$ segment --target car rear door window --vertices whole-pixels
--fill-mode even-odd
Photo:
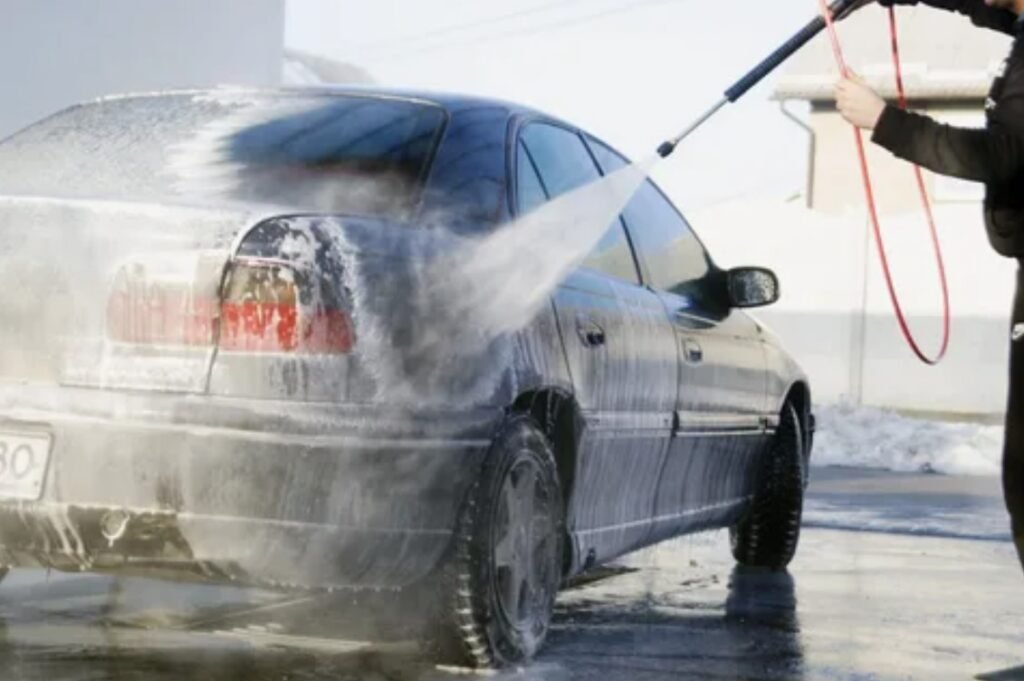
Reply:
[[[600,179],[601,173],[581,137],[575,132],[549,124],[535,123],[529,125],[523,130],[518,146],[518,202],[520,214],[526,213],[540,205],[536,182],[540,184],[546,201]],[[583,266],[633,284],[640,284],[635,260],[621,220],[616,220],[584,262]]]
[[[527,126],[521,134],[521,141],[535,163],[549,198],[554,198],[572,190],[599,179],[600,173],[591,156],[577,133],[554,125],[536,123]]]
[[[686,296],[701,298],[701,283],[711,271],[712,267],[707,252],[685,219],[654,183],[647,180],[624,210],[623,215],[639,259],[647,274],[648,282],[652,287]],[[605,173],[612,172],[626,165],[627,161],[616,152],[597,140],[588,139],[594,154]]]

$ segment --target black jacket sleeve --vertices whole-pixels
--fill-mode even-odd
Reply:
[[[884,111],[874,131],[873,141],[899,157],[940,174],[991,184],[1003,184],[1017,177],[1024,165],[1024,136],[1002,129],[966,129],[941,124],[928,117],[906,111],[890,105]]]
[[[1017,15],[1008,10],[991,7],[986,4],[985,0],[920,0],[924,4],[938,8],[956,12],[968,16],[975,25],[995,30],[1009,34],[1014,34]]]

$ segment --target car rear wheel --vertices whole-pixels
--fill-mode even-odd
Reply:
[[[442,573],[438,613],[428,638],[436,658],[445,663],[478,668],[502,667],[527,661],[537,652],[546,637],[561,579],[564,521],[562,494],[552,448],[534,419],[522,414],[509,420],[495,439],[481,473],[461,513],[450,557]]]
[[[765,455],[762,471],[750,510],[744,520],[730,530],[732,550],[735,559],[742,565],[780,570],[786,568],[795,555],[800,536],[804,494],[806,465],[804,436],[798,413],[793,405],[787,404],[783,410],[780,425]]]

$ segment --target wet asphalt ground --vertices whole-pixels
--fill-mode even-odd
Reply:
[[[685,679],[762,680],[838,680],[969,679],[983,672],[1002,680],[1024,679],[1024,646],[1024,577],[1008,542],[997,480],[888,474],[845,470],[816,470],[800,553],[787,574],[737,570],[730,560],[725,532],[686,538],[642,552],[570,588],[561,597],[549,643],[536,664],[489,678],[599,681]],[[438,680],[468,677],[464,670],[439,669],[421,658],[414,644],[405,641],[401,625],[415,618],[391,594],[367,595],[354,604],[351,595],[303,595],[36,571],[14,571],[0,587],[0,681],[161,681],[196,678],[205,681]]]

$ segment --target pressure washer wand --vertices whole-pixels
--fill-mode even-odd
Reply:
[[[797,51],[820,33],[826,29],[827,25],[824,17],[819,15],[800,31],[726,91],[723,98],[676,137],[662,144],[658,149],[658,153],[663,159],[671,155],[679,143],[699,128],[728,104],[738,100],[782,64]],[[864,0],[837,0],[828,7],[834,17],[841,18],[860,5],[864,4]]]

